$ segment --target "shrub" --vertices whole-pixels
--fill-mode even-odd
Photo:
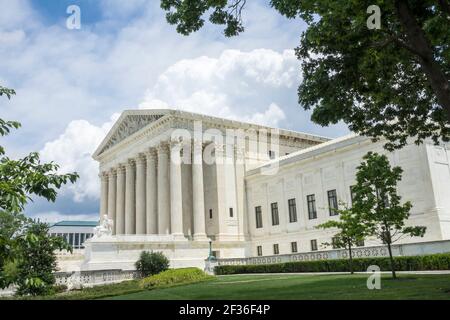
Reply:
[[[152,252],[142,251],[139,260],[135,264],[136,269],[141,277],[145,277],[157,274],[168,269],[169,267],[169,261],[165,255],[161,252]]]
[[[165,287],[175,285],[193,283],[213,279],[214,277],[207,274],[201,270],[197,268],[184,268],[180,269],[171,269],[152,276],[146,278],[142,280],[140,284],[141,288],[146,289],[151,289],[161,287]]]
[[[334,260],[324,260],[312,261],[290,262],[273,264],[251,265],[239,265],[217,266],[214,272],[219,275],[234,274],[257,273],[261,273],[318,272],[350,272],[348,259],[336,259]],[[450,252],[443,254],[437,254],[417,256],[413,256],[395,257],[394,260],[397,271],[412,271],[435,270],[450,270]],[[381,257],[375,257],[373,258],[358,258],[353,260],[353,265],[354,271],[365,272],[370,265],[378,265],[382,271],[391,271],[389,258]]]

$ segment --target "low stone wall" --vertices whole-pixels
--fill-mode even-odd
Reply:
[[[243,258],[219,259],[214,263],[217,265],[243,265],[268,264],[303,261],[310,261],[336,259],[348,259],[348,250],[339,249],[337,250],[332,250],[290,254]],[[439,241],[422,243],[401,244],[392,246],[393,256],[409,256],[450,252],[450,240],[443,241]],[[352,254],[354,258],[383,257],[388,256],[388,251],[386,246],[374,246],[372,247],[360,247],[352,249]]]
[[[92,286],[109,284],[118,283],[124,281],[135,279],[137,278],[137,272],[134,270],[125,270],[115,269],[113,270],[82,271],[78,272],[59,272],[55,273],[56,283],[58,285],[67,285],[71,282],[75,282],[83,287],[92,287]]]

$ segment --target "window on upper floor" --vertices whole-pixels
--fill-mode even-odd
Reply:
[[[338,208],[337,193],[335,189],[334,190],[330,190],[327,192],[328,198],[329,214],[330,216],[334,216],[338,215],[338,212],[336,211]]]
[[[272,224],[273,226],[278,225],[279,225],[279,220],[278,205],[276,201],[275,203],[271,203],[271,208]]]
[[[256,224],[256,228],[263,228],[262,213],[261,206],[257,206],[256,208],[255,206],[255,212]]]
[[[276,156],[275,151],[269,150],[268,153],[270,159],[275,159]]]
[[[230,217],[234,217],[234,215],[233,208],[229,208],[229,215]]]
[[[209,209],[209,218],[212,219],[213,217],[213,213],[212,209]]]
[[[317,217],[316,204],[315,195],[313,194],[307,196],[308,215],[308,216],[310,220],[318,218]]]

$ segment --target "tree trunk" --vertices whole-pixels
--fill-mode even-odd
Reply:
[[[352,249],[351,245],[349,243],[349,263],[350,273],[353,275],[354,274],[353,267]]]
[[[426,75],[430,85],[436,95],[439,105],[443,108],[447,115],[447,122],[450,122],[450,86],[449,81],[439,64],[435,61],[432,49],[422,29],[416,20],[408,5],[407,0],[396,0],[395,3],[397,14],[402,25],[406,33],[409,45],[414,50],[422,69]]]
[[[395,268],[395,264],[394,259],[392,253],[391,243],[390,241],[387,243],[388,249],[390,260],[391,267],[393,279],[397,279]]]

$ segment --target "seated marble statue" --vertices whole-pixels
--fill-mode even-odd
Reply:
[[[113,220],[108,218],[108,216],[104,214],[100,222],[100,225],[94,228],[94,238],[99,238],[105,236],[111,236],[112,234]]]

